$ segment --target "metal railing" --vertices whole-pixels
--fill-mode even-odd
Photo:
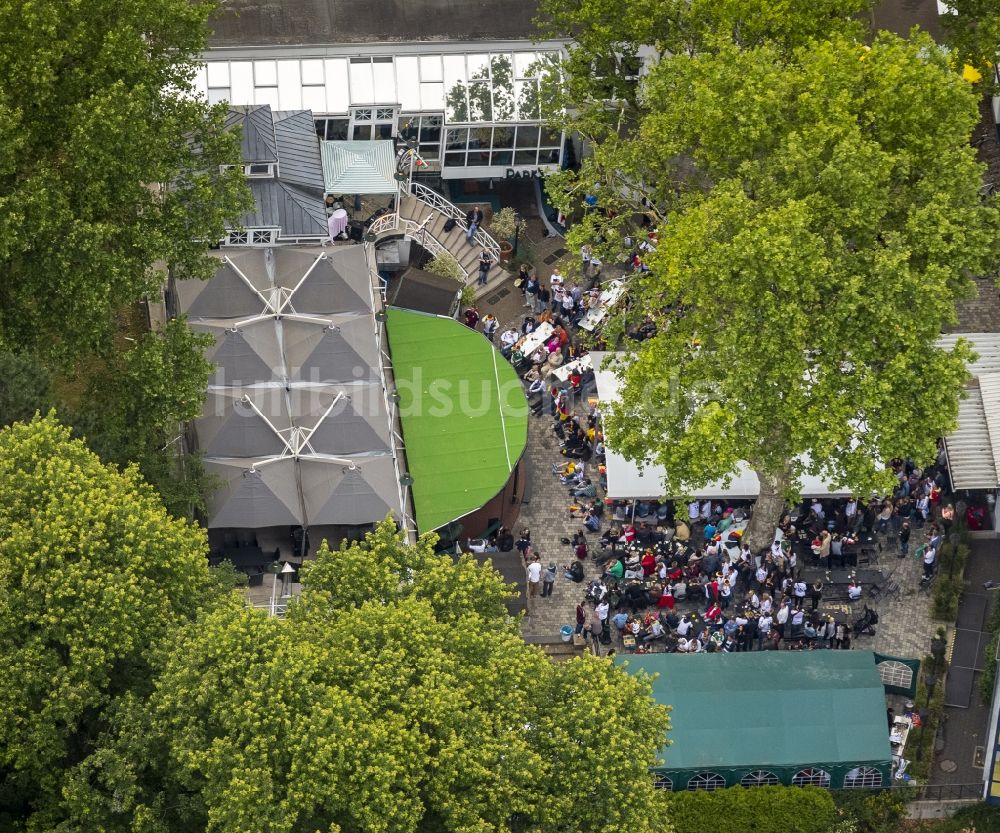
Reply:
[[[969,784],[923,784],[916,786],[905,785],[896,783],[892,785],[891,790],[904,790],[908,792],[908,801],[921,801],[936,802],[954,800],[983,800],[984,786],[982,782]]]
[[[414,197],[448,217],[456,220],[464,230],[468,230],[466,215],[463,211],[432,189],[418,182],[410,182],[410,192]],[[474,237],[474,241],[488,251],[494,263],[499,262],[500,250],[499,243],[489,234],[480,228]],[[407,186],[401,185],[400,203]]]
[[[472,276],[468,270],[463,267],[456,256],[433,235],[427,227],[435,215],[429,214],[421,223],[401,217],[396,213],[389,213],[375,220],[368,230],[377,236],[393,232],[405,234],[415,240],[433,256],[447,254],[454,258],[464,276],[465,283],[469,281]]]

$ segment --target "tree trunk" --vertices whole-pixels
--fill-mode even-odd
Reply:
[[[780,520],[786,504],[785,493],[789,484],[789,474],[787,470],[775,473],[755,469],[760,485],[760,493],[754,505],[752,517],[744,535],[744,539],[755,554],[769,547],[773,541],[775,529]]]

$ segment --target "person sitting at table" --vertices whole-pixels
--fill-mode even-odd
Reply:
[[[505,358],[509,359],[513,351],[514,345],[518,339],[518,331],[515,327],[510,327],[500,335],[500,352]]]
[[[853,579],[849,582],[847,593],[850,601],[856,601],[861,599],[862,595],[862,586]]]
[[[603,578],[617,580],[621,580],[624,576],[625,569],[624,564],[619,556],[609,563],[609,564],[604,574]]]
[[[526,316],[521,326],[521,333],[524,335],[528,335],[536,329],[536,319],[531,316]]]

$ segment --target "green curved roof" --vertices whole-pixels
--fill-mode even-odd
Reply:
[[[501,491],[526,447],[528,410],[522,383],[511,366],[483,335],[450,318],[388,308],[388,330],[396,388],[400,395],[400,413],[408,470],[413,479],[412,491],[418,531],[432,531],[477,509]]]

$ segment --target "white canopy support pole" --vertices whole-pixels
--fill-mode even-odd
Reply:
[[[309,451],[316,453],[309,444],[312,436],[324,421],[333,409],[342,399],[346,398],[346,394],[341,391],[335,396],[333,401],[323,413],[312,428],[305,432],[301,438],[301,442],[297,443],[297,447],[295,453],[299,454],[304,448],[308,447]]]
[[[288,295],[277,312],[281,313],[290,302],[295,293],[301,286],[320,262],[327,260],[327,255],[324,253],[317,256],[313,262],[305,272],[297,283],[288,293]]]
[[[293,454],[295,453],[293,448],[287,439],[280,430],[276,428],[272,422],[266,417],[249,396],[244,396],[241,400],[244,404],[248,405],[268,426],[282,442],[285,446],[286,451]]]
[[[331,318],[292,312],[281,317],[285,320],[295,321],[299,322],[321,324],[328,327],[337,327],[336,323]],[[367,313],[355,316],[356,318],[367,317]],[[342,317],[348,317],[347,315]]]
[[[272,310],[273,308],[268,298],[261,293],[253,284],[250,280],[235,264],[228,256],[224,256],[223,261],[230,266],[233,270],[264,304],[266,309]]]

